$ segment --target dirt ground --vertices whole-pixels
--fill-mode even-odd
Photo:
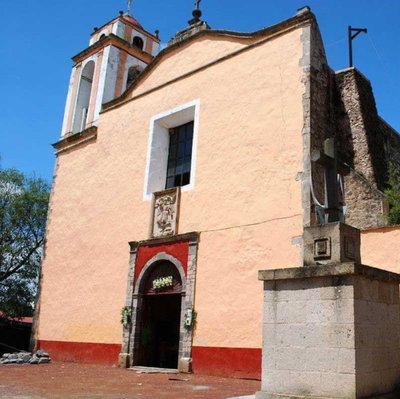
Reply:
[[[136,371],[107,366],[71,363],[56,363],[37,365],[0,365],[0,399],[30,399],[47,398],[56,399],[63,398],[150,399],[223,399],[240,396],[252,395],[260,389],[260,381],[233,379],[192,374],[138,374]]]

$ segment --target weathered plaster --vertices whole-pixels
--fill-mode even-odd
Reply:
[[[202,65],[209,63],[234,51],[244,47],[249,43],[249,39],[233,40],[228,38],[223,40],[218,40],[206,38],[202,38],[197,41],[189,44],[185,44],[175,52],[167,55],[154,71],[152,71],[130,95],[129,98],[150,89],[184,74]]]
[[[303,54],[300,28],[218,63],[195,74],[100,115],[100,120],[96,142],[59,155],[59,170],[52,208],[52,228],[48,235],[48,251],[43,267],[43,286],[39,337],[44,340],[110,343],[121,342],[120,310],[124,304],[129,262],[126,243],[133,240],[140,241],[148,237],[151,202],[143,202],[143,194],[149,126],[152,116],[192,101],[194,92],[201,101],[199,125],[196,185],[194,190],[182,193],[179,232],[202,231],[202,243],[198,250],[198,272],[195,306],[199,313],[195,339],[196,345],[254,348],[261,347],[260,321],[262,301],[260,289],[256,276],[261,263],[269,267],[287,267],[301,264],[301,249],[290,241],[302,234],[301,182],[296,178],[303,169],[302,148],[303,109],[301,100],[304,92],[303,72],[298,63]],[[187,51],[201,60],[212,59],[231,48],[243,47],[244,43],[207,39],[208,46],[202,41]],[[165,81],[164,68],[156,68],[152,74],[155,82]],[[188,55],[178,52],[176,61],[182,63]],[[232,314],[232,307],[243,309]]]
[[[126,90],[127,86],[127,81],[129,68],[133,66],[137,66],[139,70],[144,70],[144,69],[147,65],[143,62],[132,56],[128,54],[127,56],[127,60],[125,66],[122,79],[123,83],[122,90],[123,93]]]
[[[118,73],[118,66],[119,66],[121,50],[114,46],[110,46],[106,48],[110,49],[109,50],[107,60],[107,64],[105,64],[106,71],[104,77],[104,85],[103,92],[99,93],[101,97],[99,111],[101,110],[101,105],[105,102],[109,101],[114,98],[114,94],[117,81]]]
[[[389,226],[381,228],[362,231],[361,240],[361,252],[363,263],[371,266],[378,267],[397,273],[400,273],[400,252],[398,249],[400,241],[400,226]]]

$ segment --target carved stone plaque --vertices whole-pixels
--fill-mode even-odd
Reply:
[[[345,256],[350,259],[356,259],[355,242],[354,238],[350,236],[345,236],[344,238],[345,252]]]
[[[330,238],[321,238],[323,239],[318,239],[314,241],[314,259],[321,259],[319,258],[329,259],[331,256],[331,242]]]
[[[154,238],[168,237],[178,233],[179,206],[180,192],[180,187],[169,189],[160,192],[154,193],[153,210],[152,231],[151,236]]]
[[[303,234],[304,252],[304,266],[329,265],[344,262],[352,262],[361,263],[360,244],[360,230],[340,222],[336,222],[318,226],[306,227]]]

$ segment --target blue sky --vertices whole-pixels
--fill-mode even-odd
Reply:
[[[118,15],[118,11],[126,8],[126,0],[1,0],[0,13],[2,20],[0,27],[1,42],[0,85],[1,90],[0,109],[0,154],[2,167],[15,167],[29,174],[35,174],[50,180],[53,172],[54,154],[51,144],[57,141],[60,134],[68,83],[72,64],[71,57],[87,47],[90,34],[94,26],[100,26]],[[348,66],[347,26],[368,27],[368,35],[360,35],[355,42],[355,66],[372,81],[380,115],[399,131],[400,127],[400,23],[400,0],[307,0],[247,0],[202,0],[203,18],[214,28],[242,31],[254,31],[293,16],[297,9],[308,4],[317,17],[325,45],[330,66],[335,70],[344,68]],[[133,0],[133,14],[149,32],[159,29],[162,41],[166,42],[179,30],[186,26],[193,7],[194,0]]]

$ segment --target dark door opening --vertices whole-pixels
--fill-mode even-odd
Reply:
[[[142,316],[140,332],[140,338],[139,361],[141,366],[178,369],[178,363],[179,341],[180,330],[181,294],[157,294],[155,295],[145,295],[142,299]]]

